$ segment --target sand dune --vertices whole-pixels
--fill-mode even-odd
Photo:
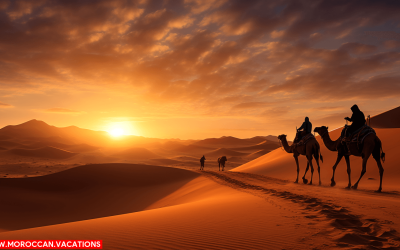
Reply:
[[[0,142],[0,146],[6,148],[13,148],[23,146],[25,145],[16,142],[4,140],[3,140],[1,141]]]
[[[206,147],[214,147],[212,148],[220,147],[218,148],[225,147],[230,148],[234,147],[243,146],[248,146],[256,144],[265,141],[265,137],[261,137],[261,136],[245,139],[241,139],[229,136],[224,136],[220,138],[210,138],[199,141],[192,144],[193,145],[201,146]]]
[[[248,154],[244,153],[243,153],[229,149],[225,148],[220,148],[209,152],[204,155],[207,157],[217,157],[217,158],[225,155],[226,156],[245,156]]]
[[[270,152],[270,150],[264,149],[262,150],[261,150],[251,153],[250,154],[246,156],[246,158],[253,159],[257,158],[266,154]]]
[[[192,145],[187,145],[176,148],[172,151],[179,153],[179,154],[196,155],[200,155],[200,156],[209,151],[213,149],[214,148],[200,146],[191,144]]]
[[[285,217],[278,204],[266,202],[263,199],[216,183],[207,178],[201,177],[189,182],[175,191],[147,207],[150,210],[90,220],[3,233],[0,234],[1,239],[27,238],[31,239],[42,238],[51,239],[68,238],[103,239],[104,249],[151,249],[155,248],[164,249],[267,249],[276,249],[306,247],[306,243],[302,243],[301,239],[307,236],[307,232],[299,229],[299,225],[294,224],[292,218]],[[304,221],[304,218],[299,218],[298,222]]]
[[[172,159],[180,161],[194,161],[199,162],[200,158],[200,157],[184,156],[176,156],[172,158]]]
[[[69,150],[73,152],[81,153],[82,152],[88,152],[93,151],[99,149],[99,148],[94,146],[83,143],[83,144],[68,145],[67,148]]]
[[[182,162],[177,160],[171,159],[161,158],[159,159],[152,159],[150,160],[156,164],[169,165],[179,164],[182,164]]]
[[[133,160],[146,160],[155,158],[159,158],[161,157],[157,155],[149,150],[145,148],[140,148],[134,147],[121,151],[123,152],[116,153],[110,156]]]
[[[3,199],[0,209],[0,229],[5,230],[14,230],[89,219],[138,211],[145,209],[156,201],[176,190],[187,182],[199,175],[195,173],[179,169],[146,165],[122,164],[99,164],[97,165],[87,165],[74,168],[61,172],[45,176],[26,178],[2,179],[0,183],[0,194]]]
[[[341,248],[352,249],[399,249],[400,239],[393,226],[399,222],[398,218],[392,215],[399,203],[393,203],[393,194],[379,196],[371,192],[350,192],[346,190],[315,186],[298,185],[264,176],[234,172],[225,172],[203,171],[203,176],[188,180],[175,190],[165,195],[146,207],[146,211],[141,211],[102,218],[0,233],[0,239],[84,239],[103,239],[104,249],[282,249],[337,249]],[[176,173],[164,173],[163,177],[172,178]],[[389,210],[382,213],[382,205]],[[183,175],[189,171],[181,170]],[[377,214],[381,220],[376,219]]]
[[[375,128],[400,128],[400,107],[398,107],[391,110],[382,113],[375,116],[371,117],[370,125]]]
[[[252,146],[242,147],[235,148],[231,148],[232,150],[243,151],[249,151],[262,150],[266,150],[271,151],[279,147],[280,145],[278,142],[274,142],[266,140],[262,142]]]
[[[77,154],[75,153],[56,148],[52,147],[42,147],[44,148],[34,149],[26,149],[18,148],[12,149],[7,152],[9,152],[16,155],[30,157],[38,157],[45,158],[60,159],[64,159],[69,158]]]
[[[179,148],[183,146],[184,146],[186,145],[182,143],[177,141],[168,141],[159,146],[164,149],[173,150],[177,148]]]

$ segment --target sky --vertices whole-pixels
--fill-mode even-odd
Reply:
[[[0,0],[0,127],[22,123],[32,119],[42,120],[51,125],[62,127],[73,125],[94,130],[117,130],[127,134],[158,138],[199,139],[224,136],[234,136],[240,138],[285,134],[292,136],[308,115],[314,127],[324,125],[332,129],[345,125],[344,117],[351,116],[350,106],[357,104],[365,115],[375,115],[400,105],[400,0],[340,0],[332,1],[310,0],[245,1],[211,0],[116,1],[72,0],[57,1],[49,0]]]

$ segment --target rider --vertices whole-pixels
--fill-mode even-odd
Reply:
[[[352,122],[352,123],[348,129],[347,130],[348,135],[350,135],[358,129],[365,125],[366,121],[365,117],[362,111],[361,112],[359,108],[356,104],[352,106],[351,109],[353,113],[350,119],[349,117],[343,118],[346,120]]]
[[[311,133],[312,129],[312,123],[310,122],[308,117],[305,117],[305,121],[303,123],[300,128],[297,129],[297,135],[298,141],[306,135]],[[299,131],[302,130],[304,131]]]
[[[204,169],[204,165],[205,161],[206,160],[204,154],[200,160],[201,165],[200,170]]]

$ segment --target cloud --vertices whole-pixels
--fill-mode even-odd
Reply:
[[[48,113],[52,113],[69,114],[82,114],[85,112],[79,111],[63,108],[52,108],[44,110],[44,112]]]
[[[236,105],[231,108],[233,109],[248,109],[264,107],[269,105],[269,103],[265,102],[248,102],[244,103],[241,103]]]
[[[311,102],[329,112],[337,112],[341,109],[325,102],[334,103],[338,100],[355,100],[396,98],[400,96],[399,45],[395,25],[400,22],[400,1],[310,1],[265,1],[261,0],[247,1],[184,0],[180,1],[146,1],[101,0],[93,1],[0,1],[0,90],[26,95],[36,92],[48,94],[55,90],[85,94],[88,89],[110,98],[135,100],[136,105],[150,114],[163,115],[169,113],[176,115],[198,114],[214,116],[221,115],[244,116],[278,116],[282,119],[289,119],[293,103]],[[60,108],[45,111],[69,114],[77,114],[81,112]],[[86,97],[96,105],[103,100]],[[58,102],[47,104],[56,107]],[[371,32],[380,29],[381,33]]]
[[[350,53],[362,55],[360,54],[368,54],[377,51],[377,47],[372,45],[368,45],[359,43],[344,43],[339,49],[348,51]]]
[[[1,102],[0,103],[0,108],[12,108],[13,106],[12,105]]]

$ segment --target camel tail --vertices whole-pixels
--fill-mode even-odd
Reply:
[[[381,156],[380,156],[382,160],[383,164],[385,161],[385,153],[383,152],[382,145],[380,151],[381,149]]]

